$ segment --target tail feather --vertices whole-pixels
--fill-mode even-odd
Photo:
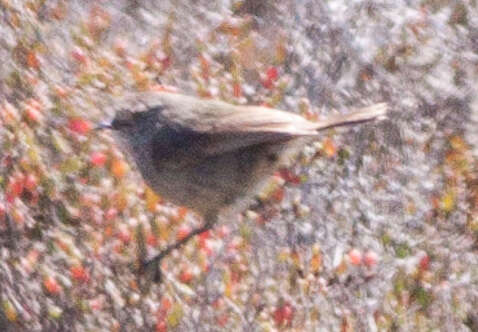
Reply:
[[[343,115],[333,116],[318,122],[316,130],[322,130],[333,127],[351,125],[374,120],[381,120],[386,118],[387,108],[387,103],[380,103],[374,105],[363,108],[351,113]]]

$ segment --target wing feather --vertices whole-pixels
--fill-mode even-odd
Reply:
[[[385,116],[387,109],[386,104],[376,104],[345,115],[339,115],[315,122],[310,121],[296,114],[275,109],[258,106],[239,106],[216,100],[204,99],[167,92],[143,92],[126,98],[122,103],[122,107],[137,112],[143,111],[153,108],[158,108],[158,116],[161,123],[180,132],[193,132],[198,134],[196,138],[190,141],[188,146],[182,146],[183,152],[193,153],[197,155],[215,155],[257,144],[263,143],[285,141],[298,137],[317,135],[319,130],[332,127],[358,123],[368,121]]]

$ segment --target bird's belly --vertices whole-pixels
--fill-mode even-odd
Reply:
[[[175,204],[188,207],[202,214],[215,213],[227,206],[235,205],[240,201],[244,201],[251,197],[263,184],[276,169],[280,160],[271,155],[277,152],[278,146],[266,144],[255,147],[248,147],[240,151],[235,151],[205,158],[195,163],[179,168],[166,165],[157,165],[158,176],[152,181],[147,181],[152,189],[169,201]]]

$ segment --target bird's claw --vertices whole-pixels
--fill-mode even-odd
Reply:
[[[147,260],[143,260],[140,262],[138,271],[140,275],[148,274],[148,272],[153,271],[155,272],[151,272],[151,273],[153,277],[152,278],[153,282],[157,283],[161,283],[162,281],[162,272],[160,266],[160,264],[161,258],[155,257],[155,258]]]

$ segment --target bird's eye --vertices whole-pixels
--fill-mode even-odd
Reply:
[[[132,121],[124,119],[113,119],[115,120],[111,123],[111,127],[116,130],[119,130],[127,127],[131,127],[133,125]]]
[[[111,124],[111,127],[116,130],[122,129],[127,127],[131,127],[133,125],[134,119],[132,113],[128,110],[124,109],[126,110],[121,110],[117,112],[116,116]]]
[[[145,120],[149,118],[149,115],[147,111],[142,111],[144,112],[137,112],[133,114],[133,119],[136,121]]]
[[[151,120],[157,118],[157,116],[158,112],[159,112],[165,108],[161,106],[154,106],[156,107],[152,107],[140,112],[133,113],[132,115],[135,120]]]

